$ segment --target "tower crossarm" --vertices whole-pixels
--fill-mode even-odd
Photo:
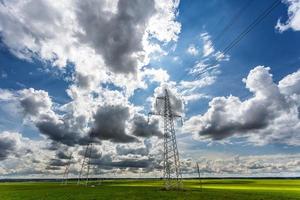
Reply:
[[[149,112],[148,114],[149,118],[151,115],[163,116],[164,118],[164,114],[163,113],[155,112]],[[174,118],[178,117],[176,118],[182,118],[182,116],[177,114],[171,113],[167,116]]]
[[[164,116],[164,114],[163,113],[155,112],[149,112],[148,115],[148,122],[149,124],[150,116],[154,115],[159,116],[165,117]],[[183,121],[182,116],[177,114],[172,113],[167,117],[174,118],[180,118],[181,120],[181,124],[183,124]]]

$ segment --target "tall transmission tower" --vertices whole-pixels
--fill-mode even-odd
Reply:
[[[68,162],[64,171],[62,182],[62,184],[68,184],[68,180],[69,176],[68,178],[69,174],[69,171],[72,160],[72,156],[73,152],[70,153],[72,154],[70,154]]]
[[[81,184],[83,179],[84,181],[85,179],[85,185],[88,185],[90,172],[90,165],[92,150],[92,143],[88,143],[85,150],[84,156],[81,167],[78,179],[77,184]]]
[[[166,88],[164,96],[157,97],[155,101],[163,101],[163,107],[162,111],[154,112],[149,112],[149,116],[154,115],[158,115],[164,117],[164,143],[163,147],[164,151],[163,158],[163,176],[165,189],[182,189],[182,175],[180,170],[180,166],[179,155],[177,145],[175,132],[174,125],[174,118],[179,118],[183,119],[178,115],[172,112],[169,95]]]
[[[200,171],[199,163],[197,162],[196,164],[197,168],[198,176],[200,183],[200,188],[202,192],[202,182],[201,178]]]

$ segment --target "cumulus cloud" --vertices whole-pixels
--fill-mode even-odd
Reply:
[[[10,134],[7,132],[0,134],[0,161],[3,160],[5,160],[10,154],[14,153],[14,151],[16,147],[16,139],[13,134]]]
[[[80,126],[83,122],[79,118],[75,118],[75,119],[71,116],[65,115],[61,116],[55,113],[52,106],[52,101],[47,92],[40,90],[35,90],[31,88],[19,91],[20,96],[18,100],[25,114],[29,116],[30,119],[35,125],[41,133],[49,137],[51,140],[72,146],[76,144],[84,144],[88,142],[89,138],[87,134],[83,132]]]
[[[150,77],[150,81],[155,82],[163,83],[168,81],[170,77],[166,70],[164,70],[160,68],[158,69],[148,68],[143,72],[143,76],[148,77]]]
[[[14,109],[19,110],[16,112],[22,113],[26,117],[23,120],[24,123],[31,123],[36,126],[40,133],[46,136],[50,139],[55,142],[66,144],[72,146],[78,144],[87,144],[90,140],[85,125],[87,123],[86,117],[82,115],[77,116],[70,112],[67,113],[65,112],[59,115],[54,108],[52,100],[46,91],[42,90],[36,90],[32,88],[15,91],[11,91],[5,90],[4,94],[8,97],[6,100],[16,105]],[[100,142],[95,139],[94,142]]]
[[[298,71],[288,75],[281,80],[279,81],[278,86],[280,90],[283,94],[288,95],[300,94],[300,70],[298,70]]]
[[[152,107],[153,111],[154,111],[161,114],[163,112],[164,106],[164,101],[159,99],[155,99],[158,97],[164,97],[166,93],[166,89],[167,90],[169,98],[171,110],[172,110],[173,114],[179,115],[183,114],[184,110],[184,103],[182,98],[180,94],[176,88],[174,83],[170,82],[168,83],[164,83],[162,84],[154,90],[154,96],[152,99]]]
[[[68,162],[63,161],[59,159],[51,159],[49,163],[49,166],[53,167],[57,167],[58,168],[46,168],[49,169],[53,169],[51,170],[56,169],[61,169],[59,167],[62,167],[68,165]]]
[[[72,146],[78,144],[86,144],[92,141],[91,138],[86,134],[82,134],[77,130],[71,130],[75,128],[74,127],[70,127],[70,124],[61,120],[56,122],[57,121],[53,121],[53,119],[42,119],[44,120],[37,121],[35,124],[39,131],[53,141]],[[98,142],[100,141],[94,140],[93,141],[94,142]]]
[[[203,176],[212,177],[222,177],[243,176],[260,177],[264,176],[268,177],[281,176],[296,176],[299,169],[299,154],[273,154],[269,155],[250,155],[242,156],[236,155],[225,158],[221,157],[215,158],[202,158],[197,161],[199,165],[200,171]],[[197,176],[196,163],[191,160],[188,160],[183,163],[183,165],[185,175],[190,176],[192,175]]]
[[[143,158],[139,159],[135,158],[128,158],[120,160],[112,160],[112,159],[109,155],[105,155],[107,156],[104,156],[99,159],[95,159],[91,161],[92,166],[93,165],[97,165],[105,169],[111,169],[116,168],[118,169],[131,168],[131,170],[135,168],[149,168],[153,165],[155,164],[154,159],[152,158]]]
[[[136,71],[139,57],[143,55],[142,39],[150,17],[155,13],[155,5],[153,0],[145,1],[136,0],[132,1],[118,1],[116,11],[116,13],[111,13],[107,10],[104,10],[101,1],[91,1],[87,2],[79,1],[76,11],[76,15],[83,32],[79,36],[81,42],[89,44],[98,52],[102,55],[106,63],[112,71],[124,73],[132,72]]]
[[[300,1],[298,0],[284,0],[281,2],[285,3],[288,7],[288,18],[286,22],[282,22],[282,20],[280,19],[278,20],[275,28],[280,32],[283,32],[289,29],[291,29],[295,31],[299,31],[300,29]]]
[[[138,148],[134,149],[130,148],[127,148],[123,146],[119,146],[119,144],[116,148],[118,156],[119,155],[126,155],[130,154],[135,155],[147,156],[149,153],[149,149],[147,148],[141,147],[143,148]]]
[[[0,30],[3,42],[13,54],[21,58],[29,60],[35,58],[48,61],[53,65],[62,69],[70,63],[74,64],[75,74],[74,76],[75,82],[81,88],[95,90],[100,83],[111,82],[117,83],[123,87],[132,87],[136,88],[140,85],[135,82],[135,86],[128,84],[128,78],[133,83],[135,78],[140,82],[139,75],[131,76],[118,76],[118,74],[125,74],[138,72],[141,67],[149,63],[150,54],[157,52],[165,52],[161,46],[161,42],[165,44],[172,41],[176,42],[181,28],[180,23],[176,22],[177,10],[180,1],[172,0],[162,2],[157,0],[141,1],[94,0],[89,2],[75,1],[54,2],[47,0],[40,0],[38,1],[2,1],[0,4]],[[127,79],[122,81],[119,79]]]
[[[23,109],[25,114],[28,115],[34,116],[38,116],[44,113],[47,113],[50,109],[51,111],[52,103],[52,102],[47,92],[46,92],[42,90],[35,90],[32,88],[28,88],[30,89],[26,89],[22,90],[19,92],[20,96],[20,102],[21,106]]]
[[[12,175],[18,176],[31,174],[32,175],[37,175],[41,176],[43,173],[49,159],[49,156],[52,156],[51,151],[44,149],[47,144],[46,140],[40,139],[42,140],[32,140],[23,136],[19,132],[5,131],[0,133],[0,143],[4,144],[5,149],[1,148],[1,159],[3,158],[2,154],[6,153],[5,159],[1,161],[0,166],[1,176]]]
[[[203,136],[218,140],[226,138],[233,135],[242,136],[248,136],[250,141],[259,144],[271,143],[273,142],[286,143],[292,145],[296,145],[300,138],[295,133],[296,129],[300,126],[298,116],[298,110],[299,102],[295,101],[294,97],[299,95],[298,90],[298,75],[299,71],[287,76],[280,81],[278,85],[272,81],[272,76],[269,72],[270,68],[259,66],[251,70],[247,78],[243,80],[247,89],[255,95],[243,101],[234,96],[224,97],[214,97],[209,103],[209,109],[203,115],[193,116],[185,123],[185,127],[186,131],[196,133]]]
[[[137,88],[148,88],[145,81],[163,83],[169,80],[169,75],[165,70],[161,69],[148,68],[148,64],[153,55],[163,56],[167,54],[168,43],[177,41],[181,26],[176,20],[178,12],[179,0],[162,1],[158,0],[140,1],[125,1],[95,0],[87,2],[69,0],[61,2],[45,0],[31,1],[5,1],[0,1],[0,28],[1,40],[8,50],[19,58],[34,61],[38,59],[63,71],[67,65],[75,68],[68,79],[72,82],[66,92],[72,100],[62,106],[54,101],[46,91],[31,88],[17,91],[0,90],[0,101],[6,101],[13,102],[17,111],[23,114],[22,119],[23,124],[35,126],[43,138],[58,146],[45,149],[46,152],[51,151],[60,160],[64,161],[68,155],[59,150],[62,144],[74,148],[92,141],[99,144],[100,142],[123,143],[136,142],[142,138],[160,134],[157,120],[150,121],[147,125],[145,118],[136,117],[140,107],[128,108],[128,99]],[[33,173],[42,173],[47,163],[48,170],[57,169],[60,161],[48,159],[44,162],[38,159],[34,161],[42,163]],[[116,165],[128,166],[133,165],[134,159],[128,157],[126,161],[118,160]],[[109,103],[122,106],[113,108],[105,105]],[[19,169],[19,174],[31,172],[27,169],[22,172]],[[90,132],[94,137],[90,138]]]
[[[56,153],[57,158],[62,159],[70,159],[71,158],[70,154],[67,153],[69,152],[65,152],[60,150]]]
[[[130,116],[129,109],[130,108],[119,105],[114,106],[112,105],[108,105],[106,106],[100,107],[94,116],[94,125],[91,131],[91,137],[95,137],[104,140],[109,140],[113,142],[118,142],[125,143],[132,142],[136,141],[136,138],[126,133],[126,124]]]
[[[148,122],[146,118],[145,120],[145,117],[141,115],[136,115],[133,119],[133,123],[132,134],[139,137],[150,137],[155,136],[162,137],[162,133],[159,128],[159,121],[156,119],[153,120]]]
[[[128,146],[120,145],[116,146],[116,152],[102,152],[98,147],[94,146],[91,150],[91,154],[88,153],[87,155],[90,159],[90,164],[96,167],[90,170],[94,170],[94,174],[96,168],[99,169],[108,170],[107,173],[111,173],[113,170],[120,169],[124,169],[133,170],[139,168],[150,168],[157,163],[156,162],[155,159],[148,155],[152,144],[146,143],[144,147],[133,148]],[[66,163],[63,161],[58,161],[56,166],[61,164],[62,166]],[[84,150],[79,151],[79,155],[83,156],[85,153],[85,148]]]
[[[17,109],[25,115],[24,123],[32,123],[40,133],[46,136],[53,142],[63,144],[70,146],[87,144],[91,142],[98,143],[102,140],[109,140],[113,142],[118,142],[125,143],[138,141],[136,137],[144,137],[161,136],[159,125],[157,120],[153,120],[148,123],[144,116],[138,113],[138,109],[133,106],[127,105],[128,102],[123,105],[119,104],[124,102],[124,97],[117,92],[102,93],[107,99],[99,98],[105,102],[115,103],[117,106],[109,105],[103,105],[95,98],[93,104],[83,104],[84,108],[83,111],[86,111],[89,107],[92,111],[87,113],[81,111],[79,107],[77,101],[72,102],[58,108],[54,106],[52,101],[47,92],[31,88],[17,91],[11,91],[3,90],[4,97],[18,105]],[[99,108],[94,109],[95,105]]]

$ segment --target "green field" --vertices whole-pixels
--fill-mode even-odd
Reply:
[[[122,199],[147,199],[151,200],[162,199],[184,199],[191,200],[195,199],[212,200],[220,199],[233,200],[277,200],[300,199],[300,180],[290,179],[207,179],[203,181],[203,190],[200,189],[199,180],[184,180],[184,191],[165,191],[161,189],[162,182],[150,180],[104,180],[101,185],[96,185],[93,187],[89,187],[74,184],[62,185],[57,182],[34,182],[0,183],[0,200],[71,200],[75,199],[82,200],[88,200],[109,199],[113,200]]]

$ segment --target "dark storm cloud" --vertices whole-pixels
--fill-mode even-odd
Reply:
[[[110,170],[114,168],[153,168],[153,167],[158,165],[155,159],[151,157],[146,158],[142,158],[136,157],[135,158],[123,157],[116,158],[115,155],[109,154],[104,154],[104,155],[97,150],[93,149],[90,162],[91,165],[97,166],[102,169],[105,169]],[[141,152],[132,152],[137,154],[134,155],[139,155],[143,154],[148,155],[148,153],[146,149],[143,153],[143,150],[138,150]],[[85,150],[79,152],[79,154],[83,156],[85,154]],[[122,153],[120,154],[126,155],[123,151],[125,149],[121,149]],[[129,154],[127,153],[126,153],[127,156]],[[149,148],[151,147],[147,147],[145,148]],[[127,148],[125,151],[128,150]]]
[[[77,11],[76,11],[78,22],[82,26],[84,33],[78,33],[78,37],[80,38],[81,42],[86,43],[93,47],[96,51],[102,55],[106,64],[107,64],[111,71],[119,73],[124,73],[135,72],[137,67],[137,59],[134,54],[138,53],[143,51],[142,41],[146,26],[149,19],[155,11],[153,0],[123,0],[118,2],[117,9],[117,13],[115,14],[104,10],[102,2],[97,0],[93,0],[91,1],[78,1]]]
[[[49,166],[52,166],[59,167],[68,165],[68,162],[67,161],[63,161],[60,159],[51,159],[49,163]]]
[[[102,153],[97,150],[97,149],[92,147],[90,150],[89,148],[87,152],[85,147],[84,149],[79,151],[79,155],[84,156],[85,156],[86,153],[86,157],[94,159],[97,159],[102,157]]]
[[[151,166],[153,161],[153,159],[143,159],[139,160],[131,159],[126,159],[128,160],[117,161],[113,162],[112,165],[113,167],[122,168],[147,168]]]
[[[96,165],[101,166],[101,168],[111,169],[112,168],[111,163],[113,162],[112,157],[112,155],[108,154],[104,154],[106,155],[101,155],[100,157],[91,159],[90,162],[92,165]]]
[[[47,170],[59,170],[66,166],[70,164],[74,164],[75,162],[73,160],[69,160],[56,158],[55,159],[51,159],[48,163],[48,165],[46,167]]]
[[[60,170],[61,168],[62,167],[52,166],[48,166],[44,169],[49,170]],[[43,172],[43,174],[44,174],[44,173]]]
[[[149,155],[150,148],[152,147],[151,143],[146,141],[145,143],[145,147],[135,148],[131,148],[119,145],[116,148],[117,154],[121,156],[126,155],[133,154],[131,155],[136,155],[145,156]]]
[[[47,121],[41,121],[36,123],[36,127],[38,128],[41,133],[47,136],[52,140],[56,142],[62,143],[67,145],[72,146],[75,144],[78,144],[80,139],[79,134],[75,132],[70,132],[64,123],[58,124],[54,122],[51,120]]]
[[[71,155],[66,152],[60,151],[59,150],[56,154],[57,158],[62,159],[70,159],[71,157],[69,156]]]
[[[154,162],[153,163],[154,159],[153,158],[141,159],[126,159],[118,161],[113,161],[112,158],[107,155],[99,159],[95,159],[91,161],[92,166],[93,165],[97,165],[102,168],[106,169],[119,168],[148,168],[152,166]]]
[[[254,163],[249,166],[246,167],[249,169],[255,169],[253,170],[259,169],[263,169],[270,166],[267,165],[267,166],[261,163]]]
[[[159,129],[159,122],[158,120],[154,120],[148,123],[148,122],[144,117],[140,115],[136,115],[133,120],[133,135],[140,137],[148,137],[155,136],[162,137],[162,133]]]
[[[129,118],[129,109],[128,107],[124,107],[119,105],[115,106],[107,105],[109,106],[104,106],[99,108],[97,112],[94,116],[94,125],[90,133],[92,138],[98,138],[102,140],[109,140],[112,142],[126,143],[133,142],[137,140],[136,138],[127,134],[126,134],[125,130],[126,126],[126,123]]]
[[[5,138],[5,137],[0,139],[0,161],[3,160],[5,160],[8,156],[9,155],[14,151],[16,144],[15,140],[14,140],[10,138]]]
[[[74,131],[72,131],[68,124],[64,122],[60,123],[56,123],[51,119],[46,120],[40,121],[36,123],[36,126],[41,133],[47,136],[52,140],[58,143],[61,143],[69,146],[73,146],[77,144],[81,144],[82,145],[87,144],[92,141],[91,138],[90,139],[88,135],[82,135],[78,132]],[[95,140],[93,140],[93,142],[98,142],[99,144],[99,141]]]
[[[134,149],[128,148],[121,146],[117,146],[116,148],[118,156],[119,155],[130,155],[128,154],[139,155],[144,156],[148,155],[149,152],[147,148],[140,148]]]

